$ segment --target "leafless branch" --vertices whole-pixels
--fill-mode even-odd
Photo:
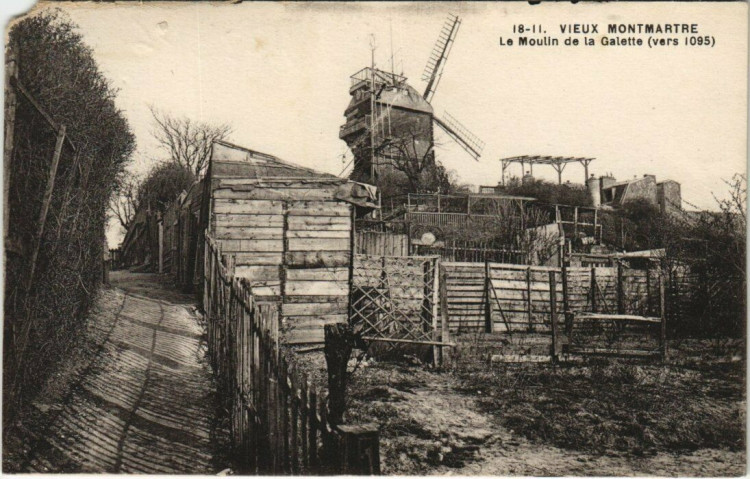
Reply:
[[[227,124],[213,125],[202,122],[195,122],[185,117],[179,118],[159,110],[153,106],[149,106],[154,123],[152,134],[161,146],[168,154],[172,161],[188,169],[197,176],[205,169],[211,150],[211,146],[214,141],[226,139],[232,132],[232,127]]]
[[[138,193],[139,181],[137,177],[132,176],[121,179],[119,190],[108,206],[109,211],[125,230],[128,230],[138,208]]]

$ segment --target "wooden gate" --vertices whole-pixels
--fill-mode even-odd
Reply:
[[[365,340],[386,342],[394,344],[401,343],[440,345],[438,334],[439,259],[435,257],[399,257],[356,255],[354,260],[351,298],[350,321]]]

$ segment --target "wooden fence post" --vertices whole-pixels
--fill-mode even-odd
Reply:
[[[290,460],[291,466],[289,472],[293,475],[300,475],[300,469],[299,452],[300,444],[298,439],[299,431],[299,390],[295,381],[297,369],[292,365],[290,372],[291,383],[290,398],[291,431],[290,432],[291,437],[290,450]]]
[[[439,339],[438,318],[438,308],[440,297],[440,270],[441,262],[439,257],[434,260],[435,261],[431,270],[433,276],[432,301],[432,317],[433,339],[436,343]],[[440,356],[442,352],[442,346],[434,345],[433,348],[433,366],[438,367],[440,363]]]
[[[485,261],[484,275],[485,279],[485,289],[484,293],[485,301],[484,307],[485,311],[485,333],[493,333],[492,310],[492,304],[490,300],[490,288],[492,288],[491,271],[488,261]]]
[[[353,348],[354,338],[347,324],[331,324],[324,327],[325,338],[324,351],[328,375],[328,401],[329,419],[334,426],[343,423],[343,417],[346,406],[346,393],[347,365]]]
[[[307,416],[308,424],[307,428],[308,436],[308,464],[310,469],[307,474],[314,474],[318,472],[319,461],[318,458],[318,452],[317,433],[319,425],[317,419],[317,395],[315,390],[311,390],[308,384],[308,411]]]
[[[340,473],[350,475],[380,475],[379,434],[377,425],[371,424],[365,424],[361,425],[341,425],[337,429],[341,436],[340,445],[341,461],[342,469]]]
[[[235,275],[236,257],[236,253],[232,253],[225,256],[226,260],[226,267],[227,275],[232,279]]]
[[[309,447],[308,419],[309,415],[309,397],[306,377],[302,379],[300,389],[300,429],[301,451],[301,466],[300,471],[308,475],[310,474]]]
[[[447,279],[447,271],[445,265],[441,263],[440,266],[440,300],[441,322],[441,342],[445,343],[449,342],[449,321],[448,302]],[[445,360],[445,347],[441,347],[440,354],[440,360],[442,366]]]
[[[597,297],[596,293],[597,291],[596,268],[591,266],[590,275],[590,293],[591,307],[591,311],[595,313],[597,312]]]
[[[646,297],[645,316],[651,316],[653,309],[652,310],[651,292],[651,269],[652,263],[649,261],[649,265],[646,271]]]
[[[164,270],[164,235],[163,218],[158,219],[158,271],[161,275]]]
[[[12,173],[13,152],[14,146],[14,130],[16,117],[17,95],[15,88],[11,84],[11,78],[17,76],[18,63],[17,59],[18,51],[18,44],[15,42],[8,47],[8,53],[5,64],[5,93],[6,97],[5,104],[5,121],[4,154],[3,159],[4,165],[4,190],[3,194],[4,216],[4,240],[6,251],[8,251],[9,225],[10,213],[9,204],[10,181]]]
[[[572,312],[570,311],[569,300],[569,289],[567,275],[567,267],[564,261],[562,264],[561,273],[562,284],[563,294],[563,309],[565,329],[566,333],[569,332],[572,325]]]
[[[556,283],[556,271],[549,271],[549,283],[550,305],[552,339],[551,350],[551,362],[556,363],[558,359],[558,335],[557,312]]]
[[[204,243],[204,280],[203,303],[204,314],[206,314],[207,321],[209,320],[210,310],[210,296],[211,280],[213,273],[212,260],[211,262],[212,251],[208,237]],[[210,346],[210,339],[209,344]]]
[[[26,292],[31,290],[38,255],[44,232],[46,219],[54,189],[54,186],[60,158],[66,133],[66,129],[65,125],[60,125],[57,132],[57,136],[55,148],[49,170],[49,174],[47,184],[42,201],[42,205],[38,221],[38,229],[36,233],[34,248],[32,252],[26,286]]]
[[[528,330],[529,332],[533,331],[532,304],[531,293],[531,268],[530,266],[526,268],[526,305],[528,317]]]
[[[667,354],[666,333],[666,300],[665,285],[664,274],[660,271],[659,280],[660,308],[660,354],[663,362],[666,358]]]
[[[616,290],[617,308],[617,314],[624,314],[624,300],[623,267],[622,262],[618,260],[617,265],[617,286]]]

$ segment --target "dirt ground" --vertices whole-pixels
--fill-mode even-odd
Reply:
[[[644,449],[623,447],[597,451],[590,448],[559,447],[546,440],[508,428],[503,419],[513,410],[497,398],[507,394],[497,390],[497,380],[490,375],[480,376],[478,381],[471,381],[472,373],[464,368],[441,372],[432,371],[428,366],[404,363],[377,363],[373,361],[360,366],[351,381],[348,417],[352,422],[374,422],[380,424],[382,468],[384,474],[425,475],[509,475],[542,476],[574,475],[579,476],[639,476],[652,475],[675,476],[736,476],[746,474],[745,447],[699,448],[691,450]],[[556,398],[565,397],[570,391],[551,391],[557,384],[535,390],[543,406],[546,394]],[[706,388],[719,391],[724,385],[706,381]],[[568,424],[575,425],[585,417],[568,417]],[[744,411],[744,393],[740,404],[735,405]],[[618,410],[617,405],[605,404],[606,408]],[[542,368],[546,366],[530,364],[523,367]],[[596,401],[597,391],[591,391],[592,400]],[[601,397],[602,404],[612,399]],[[482,365],[482,372],[492,367]],[[549,425],[537,424],[542,429]],[[536,421],[546,421],[543,416]],[[744,364],[738,367],[744,371]]]
[[[541,363],[510,367],[470,358],[439,372],[411,357],[397,362],[360,362],[352,376],[346,421],[352,423],[375,422],[381,430],[381,465],[383,474],[420,475],[625,476],[738,476],[746,474],[745,434],[745,356],[726,344],[689,341],[674,345],[674,355],[666,366],[591,367],[585,364],[555,369]],[[195,298],[176,292],[166,276],[124,273],[113,273],[115,289],[105,290],[93,312],[88,337],[53,377],[4,444],[3,468],[7,473],[33,470],[92,471],[113,470],[102,452],[84,468],[81,461],[88,454],[85,448],[72,456],[66,448],[74,445],[77,432],[54,426],[61,418],[86,419],[90,426],[80,430],[97,435],[106,422],[117,426],[124,416],[113,414],[123,408],[110,407],[91,415],[101,404],[93,404],[91,411],[85,410],[77,382],[91,371],[104,378],[111,361],[101,353],[121,354],[134,336],[124,331],[121,343],[108,347],[109,336],[103,332],[115,329],[123,300],[142,305],[145,297],[185,320],[194,316]],[[183,464],[173,470],[219,471],[226,462],[215,431],[224,426],[202,422],[208,436],[200,441],[203,452],[195,456],[175,455]],[[317,382],[325,383],[325,362],[320,351],[298,353]],[[675,425],[657,423],[643,439],[630,429],[607,434],[609,424],[622,428],[634,422],[659,422],[661,415],[675,419]],[[631,396],[655,406],[648,416],[620,417]],[[55,448],[37,449],[51,432],[61,440]],[[595,431],[603,439],[582,437],[590,424],[601,424]],[[591,445],[621,436],[631,439],[598,448]],[[678,447],[672,438],[690,438],[690,447]],[[170,360],[153,367],[179,371]],[[679,422],[683,411],[694,414],[693,422]],[[138,419],[140,404],[131,408],[127,418]],[[105,441],[117,428],[105,427],[100,438]],[[127,427],[132,431],[146,423],[142,419]],[[157,428],[163,433],[177,428],[174,424]],[[205,345],[189,354],[202,357]],[[118,443],[128,444],[128,434],[122,434]],[[201,468],[190,463],[200,456]],[[650,447],[637,447],[640,442],[654,444]],[[200,331],[188,323],[192,335]],[[213,414],[208,408],[197,416]],[[148,387],[143,397],[148,401]]]

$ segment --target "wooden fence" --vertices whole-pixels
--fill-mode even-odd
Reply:
[[[443,262],[444,270],[445,296],[444,303],[447,310],[450,330],[459,333],[485,331],[489,332],[514,331],[549,331],[551,326],[549,272],[555,273],[557,313],[561,318],[563,311],[582,311],[615,314],[631,314],[644,315],[649,311],[653,311],[658,303],[658,274],[656,270],[637,270],[623,267],[566,268],[564,276],[562,268],[493,263]]]
[[[379,440],[377,427],[370,425],[352,426],[329,423],[327,396],[302,373],[291,352],[279,346],[279,320],[277,303],[255,302],[247,279],[237,278],[225,262],[218,245],[207,235],[205,245],[204,307],[208,325],[208,340],[210,360],[219,380],[219,391],[230,413],[231,437],[235,455],[244,473],[312,475],[327,474],[379,474]]]
[[[360,254],[386,256],[409,256],[410,243],[408,234],[374,231],[357,231],[355,242],[355,253]]]
[[[666,353],[665,286],[657,270],[628,269],[621,265],[607,268],[558,268],[489,263],[445,263],[441,267],[441,313],[454,333],[500,332],[516,338],[519,334],[534,341],[505,341],[504,354],[495,356],[512,362],[544,359],[547,345],[547,360],[557,361],[561,354],[664,358]]]
[[[417,256],[439,256],[443,261],[458,262],[491,262],[515,264],[529,264],[529,254],[524,251],[499,247],[495,243],[488,241],[465,241],[449,239],[434,245],[428,245],[414,244],[410,239],[408,233],[397,233],[389,231],[379,231],[368,230],[364,231],[357,231],[355,237],[355,253],[360,254],[394,257]]]
[[[498,219],[496,215],[470,215],[463,213],[414,212],[407,212],[404,216],[404,220],[409,223],[434,226],[446,226],[459,227],[468,225],[472,219],[484,220],[489,221]]]

